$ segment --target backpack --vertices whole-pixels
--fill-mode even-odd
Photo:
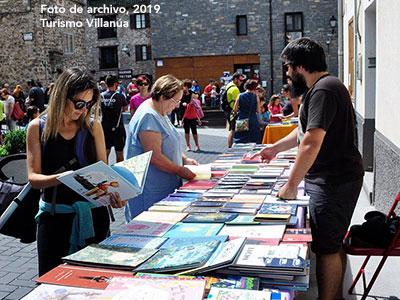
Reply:
[[[21,120],[24,116],[25,114],[21,107],[19,102],[16,102],[14,105],[13,111],[11,117],[16,121]]]
[[[228,90],[232,87],[234,87],[234,85],[231,85],[230,87],[226,89],[226,88],[221,91],[220,96],[221,106],[224,111],[229,112],[232,110],[230,104],[227,99],[227,94]]]
[[[193,106],[195,110],[197,115],[200,119],[204,117],[204,113],[201,106],[201,102],[198,99],[194,98],[192,100]]]
[[[22,243],[31,243],[36,241],[36,232],[37,226],[35,218],[39,208],[40,190],[31,188],[30,183],[25,184],[19,184],[8,181],[0,180],[0,209],[1,221],[7,219],[3,226],[0,226],[0,233],[9,236],[16,238],[19,238]],[[85,151],[88,138],[88,127],[78,131],[75,146],[75,152],[80,165],[84,166],[88,165],[88,162]],[[47,115],[40,117],[39,136],[41,136],[43,132]],[[14,201],[18,205],[14,212],[10,212],[6,211]],[[44,143],[41,141],[42,160],[45,147]],[[7,157],[0,162],[4,164],[7,163]],[[76,162],[76,159],[69,161],[68,164],[72,164]],[[27,193],[23,197],[23,188]]]

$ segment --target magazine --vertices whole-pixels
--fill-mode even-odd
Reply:
[[[152,153],[152,150],[143,154],[139,155],[118,163],[112,166],[108,166],[104,162],[100,161],[75,171],[69,174],[56,178],[61,182],[85,198],[96,206],[108,206],[110,203],[110,193],[118,192],[122,200],[133,198],[142,193]]]

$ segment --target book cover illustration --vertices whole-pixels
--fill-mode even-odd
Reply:
[[[210,240],[210,241],[172,248],[162,249],[152,257],[134,270],[136,273],[137,271],[144,272],[154,272],[156,273],[169,272],[199,267],[205,264],[220,243],[218,240]]]
[[[161,249],[165,249],[178,248],[184,246],[192,245],[194,244],[203,243],[211,241],[218,241],[222,243],[228,240],[228,236],[224,236],[220,235],[222,236],[217,236],[197,237],[188,238],[186,237],[182,238],[176,237],[178,238],[170,238],[159,248]]]
[[[235,213],[203,213],[205,214],[199,213],[192,213],[194,214],[190,214],[181,222],[186,223],[223,223],[228,222],[234,219],[239,215]]]
[[[125,161],[118,163],[113,166],[107,166],[104,162],[100,161],[75,171],[71,173],[57,178],[61,182],[95,205],[100,206],[104,205],[106,206],[110,204],[110,193],[118,192],[122,200],[126,200],[134,197],[142,193],[144,183],[151,157],[152,151],[142,154],[131,158]]]
[[[190,205],[194,207],[220,207],[224,205],[225,203],[225,201],[194,201],[196,202],[192,202]]]
[[[117,270],[88,267],[69,265],[64,264],[56,267],[40,277],[36,279],[36,282],[57,285],[69,286],[86,288],[95,289],[105,289],[108,285],[112,278],[116,276],[133,277],[132,272],[128,271],[123,271]]]
[[[109,237],[100,243],[100,245],[107,245],[124,247],[143,248],[157,249],[167,240],[166,238],[156,237],[139,236],[133,235],[126,235],[114,234]]]
[[[208,180],[198,180],[196,181],[190,181],[181,186],[181,189],[186,189],[195,190],[199,189],[203,190],[207,190],[213,188],[217,182],[218,181]]]
[[[181,190],[177,190],[176,192],[169,194],[169,197],[181,197],[194,198],[194,199],[202,195],[200,194],[202,193],[192,192],[193,191],[187,192],[182,192]]]
[[[225,278],[214,277],[210,277],[207,281],[206,288],[206,290],[208,290],[212,287],[226,288],[239,289],[254,290],[258,290],[260,282],[259,278],[250,277],[234,276],[228,276]]]
[[[103,294],[104,290],[84,288],[63,286],[54,285],[46,284],[41,284],[20,300],[52,300],[56,299],[71,300],[75,299],[86,300],[97,300]]]
[[[221,207],[205,207],[197,206],[199,207],[193,206],[191,206],[184,209],[185,214],[186,213],[218,213],[220,208]]]
[[[261,223],[253,220],[254,216],[250,215],[239,215],[234,219],[230,221],[225,223],[227,225],[258,225]]]
[[[297,208],[297,204],[281,203],[264,203],[260,209],[258,213],[259,214],[283,214],[296,215]]]
[[[282,241],[285,242],[312,242],[312,240],[311,229],[309,228],[295,229],[287,228],[284,234]]]
[[[141,221],[134,219],[129,222],[129,223],[124,225],[117,230],[116,234],[141,235],[139,236],[157,236],[161,237],[169,230],[173,227],[174,223],[159,222],[145,221]]]
[[[205,286],[205,280],[183,280],[159,278],[129,278],[131,279],[115,277],[111,282],[100,299],[105,300],[117,299],[132,300],[202,300]]]
[[[256,213],[257,209],[253,208],[235,208],[223,207],[218,211],[228,213],[234,213],[250,215],[254,215]]]
[[[248,237],[274,239],[281,239],[285,230],[286,225],[262,225],[258,226],[248,225],[239,225],[235,226],[226,226],[220,231],[219,235],[225,235],[239,237]]]
[[[177,223],[173,228],[166,233],[163,237],[169,237],[167,238],[176,237],[182,238],[183,237],[208,236],[214,236],[218,234],[218,233],[225,224],[213,223]]]
[[[159,250],[146,248],[137,248],[92,244],[79,251],[62,258],[66,262],[72,264],[108,267],[118,269],[125,269],[130,270],[136,267],[154,255]]]
[[[215,287],[211,287],[211,289],[207,299],[216,300],[271,300],[271,291],[259,291],[253,290],[235,289],[223,288]]]
[[[236,238],[219,244],[217,248],[208,261],[202,266],[198,268],[189,270],[180,274],[187,274],[185,273],[194,274],[202,273],[217,269],[221,267],[231,263],[234,259],[243,245],[246,238]]]

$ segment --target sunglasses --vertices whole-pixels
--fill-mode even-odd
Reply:
[[[146,83],[141,82],[141,83],[136,84],[139,86],[148,86],[149,84],[145,82]]]
[[[96,103],[94,102],[96,101],[92,100],[88,102],[87,102],[83,100],[75,100],[71,98],[68,99],[74,104],[74,108],[77,110],[80,110],[86,106],[86,107],[89,111],[93,105]]]

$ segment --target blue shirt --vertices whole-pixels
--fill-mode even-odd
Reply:
[[[166,157],[179,166],[183,166],[181,135],[171,123],[167,116],[163,116],[147,105],[141,105],[135,113],[129,124],[124,151],[124,160],[145,152],[139,137],[139,133],[146,131],[152,131],[161,133],[162,137],[161,151]],[[182,182],[181,178],[174,174],[165,172],[150,164],[144,187],[143,195],[130,199],[125,210],[126,221],[128,222],[137,215],[168,195],[181,186]]]

